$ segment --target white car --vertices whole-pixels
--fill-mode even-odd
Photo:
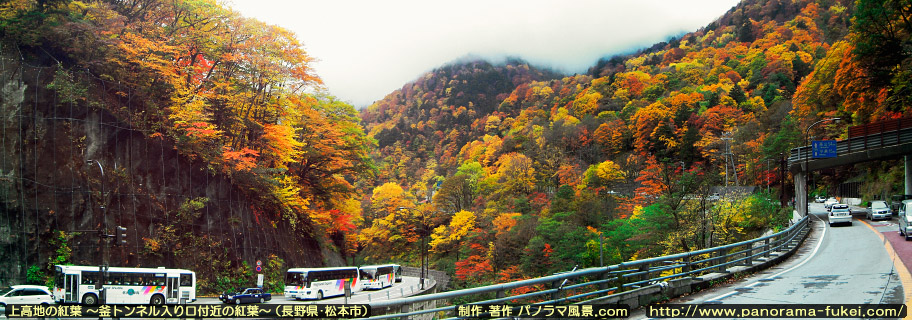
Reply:
[[[866,215],[869,220],[884,219],[890,219],[892,215],[892,211],[885,201],[872,201],[870,206],[866,207]]]
[[[831,209],[828,215],[828,221],[830,226],[839,223],[848,223],[850,226],[852,223],[852,217],[851,212],[848,205],[844,204],[834,204]]]
[[[834,204],[838,204],[839,202],[836,198],[832,197],[829,197],[824,203],[825,208],[829,211],[832,207]]]
[[[815,199],[815,203],[824,203],[826,201],[826,197],[822,196],[817,196]]]
[[[6,305],[21,304],[43,304],[47,305],[55,303],[51,293],[47,287],[34,285],[16,285],[6,289],[0,290],[0,306],[5,307]]]
[[[912,200],[903,200],[901,204],[900,208],[898,212],[898,220],[899,230],[900,234],[904,236],[905,240],[909,240],[912,236]]]

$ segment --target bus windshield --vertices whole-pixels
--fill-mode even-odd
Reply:
[[[361,274],[361,278],[366,279],[373,279],[376,277],[377,269],[375,268],[361,268],[360,270]]]
[[[287,272],[285,280],[286,285],[289,286],[303,286],[306,281],[306,273],[300,272]]]

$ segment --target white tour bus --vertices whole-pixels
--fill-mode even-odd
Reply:
[[[381,289],[392,286],[395,279],[395,265],[389,264],[385,265],[379,265],[363,266],[359,268],[361,277],[362,289]]]
[[[150,304],[154,305],[173,304],[178,304],[185,300],[190,303],[196,300],[196,283],[195,272],[183,269],[149,268],[137,268],[109,267],[103,287],[105,294],[105,304]],[[57,265],[55,269],[55,280],[53,292],[54,298],[58,303],[80,303],[88,305],[98,304],[100,296],[95,284],[101,279],[98,266],[75,266]]]
[[[393,267],[395,275],[395,282],[401,282],[402,280],[402,270],[401,266],[397,264],[392,264]]]
[[[288,270],[286,274],[285,283],[284,296],[288,298],[299,299],[315,299],[319,300],[325,297],[341,295],[345,295],[345,283],[348,283],[352,292],[361,291],[357,267],[329,267],[327,268],[293,268]]]

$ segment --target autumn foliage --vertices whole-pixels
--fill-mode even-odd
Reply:
[[[822,118],[838,116],[854,124],[908,115],[912,100],[909,7],[905,1],[841,0],[745,0],[703,28],[629,54],[603,58],[584,74],[565,75],[513,58],[501,62],[463,61],[446,65],[424,74],[360,112],[322,91],[320,79],[310,67],[314,60],[288,30],[242,17],[212,1],[14,1],[0,7],[0,34],[23,48],[41,48],[60,62],[51,86],[62,100],[100,108],[152,139],[168,139],[183,155],[232,180],[270,221],[281,221],[303,234],[336,241],[339,251],[366,263],[393,261],[417,266],[426,250],[433,268],[452,272],[459,286],[513,280],[734,242],[785,223],[776,214],[779,204],[774,194],[716,201],[709,198],[717,185],[772,185],[773,190],[790,190],[768,161],[803,143],[802,128]],[[843,129],[821,125],[809,134],[822,138],[841,138]],[[96,89],[89,95],[80,95],[75,84]],[[85,69],[91,77],[73,77]]]
[[[0,6],[0,35],[26,53],[57,61],[54,82],[49,85],[63,100],[79,103],[84,107],[98,107],[118,119],[122,126],[141,132],[151,139],[166,139],[189,161],[201,161],[212,173],[228,176],[256,204],[255,212],[261,212],[265,221],[281,221],[303,236],[320,238],[333,233],[351,234],[360,222],[361,210],[349,202],[358,198],[358,190],[351,184],[360,177],[372,175],[368,151],[373,144],[366,136],[353,107],[321,92],[322,82],[310,66],[314,60],[292,33],[282,28],[246,18],[214,1],[172,1],[150,0],[120,1],[38,1],[18,0]],[[72,88],[88,88],[83,96]]]
[[[439,68],[402,87],[361,112],[369,135],[379,142],[373,154],[379,165],[378,183],[394,183],[413,192],[415,202],[426,203],[437,218],[431,222],[433,259],[439,269],[452,270],[459,280],[469,283],[515,280],[521,277],[696,249],[738,240],[783,222],[775,215],[748,215],[772,202],[755,198],[718,202],[709,200],[715,185],[765,185],[768,178],[774,188],[790,189],[778,184],[778,171],[767,163],[801,142],[797,128],[825,116],[840,116],[860,122],[905,112],[907,107],[887,109],[880,107],[888,99],[899,99],[895,92],[905,90],[908,81],[893,77],[892,90],[867,80],[886,71],[865,69],[874,62],[858,58],[857,33],[887,31],[853,26],[853,1],[743,1],[706,27],[631,54],[603,59],[587,73],[563,77],[512,58],[499,65],[483,61],[461,62]],[[897,31],[909,9],[885,5]],[[818,136],[839,137],[839,132],[820,129]],[[727,205],[742,208],[741,213],[722,208]],[[861,1],[858,5],[873,6],[874,1]],[[866,19],[876,19],[872,10]]]

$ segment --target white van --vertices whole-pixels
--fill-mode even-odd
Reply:
[[[912,221],[909,220],[912,219],[912,200],[903,200],[898,214],[898,222],[900,234],[904,236],[907,241],[912,237]]]

